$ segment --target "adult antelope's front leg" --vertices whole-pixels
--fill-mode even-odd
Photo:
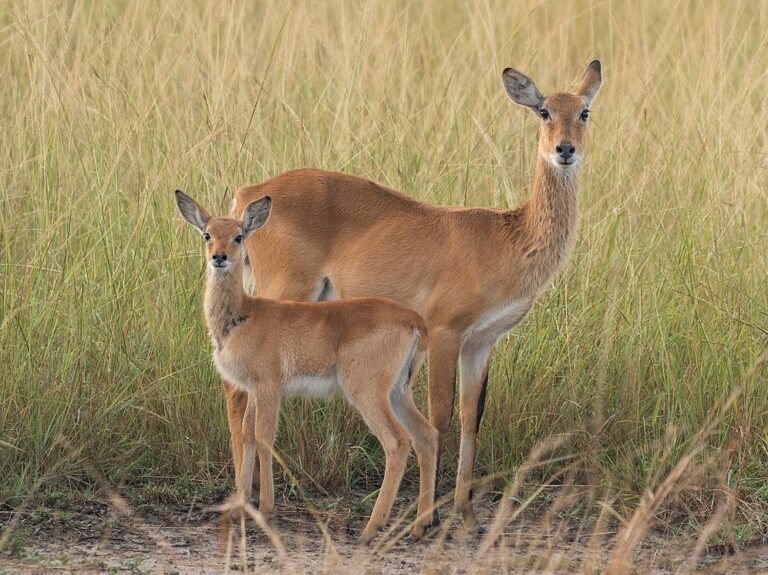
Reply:
[[[484,408],[490,356],[493,342],[477,342],[467,341],[462,349],[460,359],[460,412],[461,434],[459,461],[455,498],[455,508],[461,513],[465,528],[472,533],[480,530],[471,501],[471,492],[473,477],[473,469],[476,452],[477,435]]]

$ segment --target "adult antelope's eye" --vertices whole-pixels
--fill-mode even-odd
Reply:
[[[580,118],[582,122],[586,122],[589,116],[589,110],[585,110],[581,112]]]
[[[209,241],[211,238],[210,234],[206,232],[204,232],[203,235],[205,241]]]
[[[240,244],[243,240],[243,235],[237,235],[234,239],[235,243]]]
[[[542,119],[546,120],[550,118],[550,114],[548,110],[542,108],[542,109],[539,110],[540,115]]]

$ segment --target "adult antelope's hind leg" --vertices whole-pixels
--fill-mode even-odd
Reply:
[[[434,481],[436,494],[439,486],[440,459],[444,443],[450,424],[453,412],[456,376],[456,366],[459,354],[459,340],[458,335],[451,331],[433,331],[430,339],[428,372],[429,378],[428,386],[429,398],[429,422],[438,430],[438,441]],[[437,508],[433,514],[433,525],[437,526],[440,522]]]
[[[471,500],[474,461],[476,454],[477,435],[484,408],[490,356],[493,347],[492,342],[473,343],[468,341],[462,349],[460,360],[460,412],[461,434],[459,461],[455,499],[455,507],[462,516],[465,529],[471,532],[481,531]]]

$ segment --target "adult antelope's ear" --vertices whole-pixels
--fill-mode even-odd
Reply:
[[[271,199],[268,195],[261,198],[250,203],[244,210],[242,218],[242,226],[244,235],[247,236],[251,233],[265,224],[271,212]]]
[[[588,66],[581,82],[575,94],[585,97],[587,106],[589,106],[598,92],[600,88],[602,80],[601,68],[601,64],[599,60],[593,60]]]
[[[502,78],[505,89],[508,95],[512,101],[518,104],[532,109],[537,115],[541,116],[540,111],[545,98],[530,78],[518,71],[512,68],[506,68],[502,74]]]
[[[195,201],[180,190],[176,190],[175,194],[178,211],[185,220],[202,232],[204,231],[210,218],[207,212]]]

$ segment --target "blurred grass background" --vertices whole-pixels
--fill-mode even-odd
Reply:
[[[0,3],[0,500],[14,507],[36,488],[83,489],[93,484],[82,462],[89,461],[115,485],[180,484],[227,486],[229,449],[225,412],[202,318],[203,249],[173,211],[172,190],[182,188],[224,214],[236,188],[294,167],[309,166],[352,172],[437,204],[514,207],[529,195],[537,126],[534,116],[508,101],[500,84],[501,69],[511,65],[529,74],[545,93],[570,88],[593,57],[603,61],[604,83],[590,119],[589,147],[582,173],[581,228],[571,264],[540,299],[529,319],[496,346],[480,443],[477,475],[513,472],[539,439],[567,432],[564,456],[577,461],[585,483],[601,486],[605,498],[631,505],[664,477],[734,388],[744,383],[743,393],[706,438],[701,485],[666,511],[704,517],[724,486],[737,495],[747,533],[768,534],[768,383],[764,366],[744,377],[768,344],[768,241],[767,168],[768,4],[761,2],[620,2],[513,3],[494,0],[399,2],[44,2]],[[324,490],[376,489],[382,467],[379,446],[343,404],[294,400],[284,409],[277,447],[303,484]],[[455,437],[443,462],[448,487],[456,468]]]

